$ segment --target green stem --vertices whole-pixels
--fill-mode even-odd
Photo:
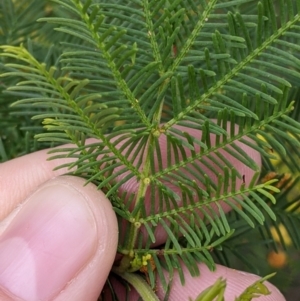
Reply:
[[[134,288],[142,298],[143,301],[160,301],[157,296],[151,288],[143,278],[137,274],[125,272],[124,273],[120,273],[114,270],[112,271],[125,280],[134,287]]]
[[[139,206],[139,202],[143,201],[143,197],[145,196],[147,188],[149,184],[147,181],[148,179],[150,168],[150,162],[149,145],[151,145],[153,137],[151,133],[150,135],[147,142],[148,146],[146,149],[145,154],[145,159],[141,178],[139,182],[139,187],[136,198],[136,202],[135,206]],[[129,237],[127,245],[127,248],[129,251],[133,249],[135,245],[139,229],[140,228],[135,225],[135,222],[138,222],[140,217],[140,209],[133,218],[134,218],[135,221],[130,225],[129,234],[130,232]]]

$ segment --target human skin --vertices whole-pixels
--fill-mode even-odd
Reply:
[[[35,301],[39,300],[46,301],[81,300],[92,301],[97,299],[112,266],[115,258],[118,239],[118,228],[115,215],[108,199],[92,184],[83,187],[84,180],[76,177],[62,176],[67,170],[52,171],[54,167],[63,163],[62,160],[47,161],[47,149],[0,164],[0,266],[5,268],[0,270],[0,301],[25,300]],[[186,270],[186,286],[181,286],[178,275],[175,275],[169,301],[193,299],[204,289],[214,283],[217,278],[222,277],[227,279],[227,286],[225,300],[233,300],[248,286],[260,278],[258,276],[230,269],[219,265],[215,272],[211,272],[203,265],[199,265],[201,276],[192,278]],[[255,299],[261,301],[281,301],[285,300],[281,293],[272,285],[266,283],[272,294]],[[164,293],[158,279],[158,295],[162,300]],[[245,168],[245,174],[250,176],[251,171]],[[136,300],[133,294],[130,300]],[[257,162],[261,158],[256,157]],[[250,148],[245,150],[251,152]]]

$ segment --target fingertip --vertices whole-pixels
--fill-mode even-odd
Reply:
[[[0,221],[14,210],[14,208],[32,193],[41,185],[52,178],[63,174],[69,171],[65,168],[56,171],[52,170],[57,166],[71,161],[70,159],[56,160],[47,160],[50,156],[48,153],[49,149],[45,149],[13,159],[4,163],[0,164],[0,174],[4,176],[0,178]]]
[[[215,272],[210,271],[206,265],[200,263],[199,267],[200,271],[200,277],[192,277],[186,267],[183,267],[183,271],[185,276],[185,285],[182,287],[178,273],[175,274],[172,280],[172,286],[170,291],[169,300],[175,301],[184,300],[195,300],[198,295],[207,288],[212,285],[221,277],[226,280],[226,287],[224,296],[226,300],[235,300],[235,298],[242,294],[245,289],[260,279],[259,276],[218,265],[217,264]],[[281,292],[273,285],[269,282],[264,282],[264,283],[270,291],[270,295],[258,297],[259,301],[285,301],[285,299]],[[157,284],[158,296],[163,299],[165,295],[165,292],[160,282]]]

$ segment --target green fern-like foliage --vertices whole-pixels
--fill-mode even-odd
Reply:
[[[295,198],[293,210],[284,210],[292,205],[281,200],[280,205],[275,205],[278,191],[275,180],[258,182],[262,167],[245,150],[246,145],[263,156],[263,171],[272,169],[272,159],[279,157],[291,171],[299,172],[300,164],[295,164],[299,158],[300,136],[298,86],[300,75],[299,43],[300,37],[300,1],[204,0],[91,0],[17,1],[4,0],[1,4],[3,20],[1,42],[2,70],[0,88],[7,91],[1,94],[0,105],[6,110],[3,114],[3,122],[15,136],[13,119],[7,115],[7,105],[13,102],[9,116],[18,116],[26,133],[21,139],[27,142],[33,133],[43,147],[68,144],[51,150],[51,158],[73,158],[72,162],[57,167],[69,167],[71,174],[83,177],[103,190],[111,201],[119,220],[121,234],[118,251],[123,257],[114,270],[119,274],[138,271],[146,266],[149,282],[154,287],[157,274],[166,290],[169,283],[162,272],[165,268],[171,276],[176,269],[184,282],[181,266],[186,265],[192,275],[199,275],[197,263],[204,262],[213,270],[214,260],[211,250],[218,250],[235,237],[256,227],[262,229],[263,239],[270,239],[263,230],[276,223],[276,214],[280,222],[287,223],[296,246],[300,246],[299,234],[294,231],[295,225],[300,225],[299,214],[295,208],[299,205],[299,198]],[[19,155],[23,152],[17,148],[12,156],[7,155],[7,146],[0,140],[0,153],[4,159]],[[25,12],[39,18],[38,22],[23,24],[21,15]],[[254,178],[247,178],[235,164],[242,164],[253,171]],[[166,241],[157,240],[157,232],[164,233]],[[224,204],[234,212],[229,216],[225,215]],[[39,148],[30,142],[27,147],[29,152]],[[231,164],[233,156],[237,163]]]

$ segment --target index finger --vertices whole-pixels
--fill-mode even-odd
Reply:
[[[47,161],[49,148],[44,150],[38,151],[0,164],[0,221],[4,218],[20,203],[43,183],[52,178],[63,174],[67,172],[66,167],[55,171],[52,170],[57,166],[62,164],[62,160],[55,160]],[[70,161],[70,159],[62,159],[66,162]]]

